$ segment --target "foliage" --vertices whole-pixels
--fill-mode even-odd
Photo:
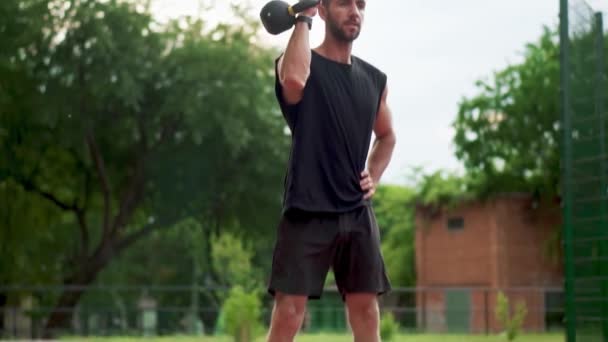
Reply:
[[[17,228],[32,241],[31,247],[44,240],[45,248],[21,249],[19,244],[3,244],[3,252],[26,265],[44,258],[55,276],[27,280],[19,270],[1,275],[7,283],[37,280],[70,285],[92,283],[115,256],[156,231],[167,231],[190,219],[200,222],[200,239],[205,254],[197,263],[211,265],[210,237],[225,226],[249,238],[269,229],[280,207],[283,167],[287,158],[288,137],[284,133],[284,124],[274,99],[273,59],[277,52],[252,43],[259,27],[257,21],[242,17],[240,23],[207,28],[202,20],[182,18],[163,26],[155,22],[141,1],[43,0],[5,0],[0,6],[4,20],[0,25],[3,44],[0,51],[0,157],[0,195],[3,203],[16,193],[19,200],[3,212],[2,228],[8,227],[13,239]],[[56,305],[62,307],[74,307],[83,293],[60,293]],[[64,311],[55,311],[47,322],[50,327],[67,324],[69,318]],[[30,218],[19,218],[24,208],[35,214]]]
[[[215,325],[218,320],[218,315],[231,287],[239,285],[246,291],[257,289],[262,285],[264,273],[259,271],[261,266],[253,264],[253,254],[269,255],[268,250],[255,250],[249,240],[237,235],[236,228],[229,229],[225,226],[226,231],[206,237],[204,224],[197,220],[187,219],[168,229],[156,232],[127,251],[119,257],[100,274],[99,282],[107,284],[127,284],[142,285],[149,284],[170,289],[178,284],[182,290],[160,290],[150,293],[161,307],[180,307],[186,310],[190,307],[200,310],[198,318],[203,322],[207,331]],[[101,305],[118,310],[120,302],[135,303],[139,295],[139,291],[118,291],[111,298],[95,292],[85,295],[81,304],[94,308]],[[169,326],[179,326],[183,315],[172,315],[164,318],[164,325]],[[187,289],[187,285],[192,285],[192,290]],[[186,321],[191,322],[192,316]],[[208,254],[206,248],[211,248]]]
[[[232,288],[228,297],[224,303],[222,308],[224,324],[226,332],[233,337],[235,342],[248,342],[253,340],[262,330],[261,323],[261,302],[256,292],[246,292],[242,287],[237,285]]]
[[[480,180],[474,179],[468,175],[461,175],[454,172],[449,172],[444,170],[440,170],[432,172],[425,172],[421,169],[415,169],[410,176],[411,180],[415,185],[415,203],[420,206],[426,206],[434,208],[445,206],[451,206],[461,202],[481,197],[478,186]]]
[[[509,299],[501,290],[497,296],[495,312],[497,320],[501,323],[504,328],[504,333],[509,341],[515,340],[516,337],[521,334],[523,323],[527,314],[527,310],[525,302],[521,301],[517,303],[514,314],[511,314]]]
[[[515,192],[540,193],[543,197],[552,198],[559,193],[560,166],[559,161],[559,143],[561,135],[558,103],[559,85],[559,48],[555,32],[546,28],[538,42],[526,46],[523,62],[509,66],[503,70],[495,73],[491,79],[478,81],[476,85],[479,93],[471,98],[466,98],[461,101],[457,117],[453,125],[456,131],[454,142],[456,149],[456,155],[464,164],[468,178],[481,180],[477,185],[479,193]]]
[[[382,314],[380,325],[380,336],[382,341],[393,341],[399,330],[399,326],[395,319],[393,314],[391,312],[387,312]]]
[[[393,285],[398,286],[415,286],[414,245],[414,235],[415,229],[413,200],[414,192],[411,188],[393,185],[381,185],[377,189],[374,199],[374,209],[379,227],[381,231],[382,241],[382,251],[385,261],[387,271]]]
[[[67,218],[63,216],[56,216],[53,206],[45,201],[24,191],[12,181],[0,182],[0,198],[2,203],[0,210],[0,254],[4,257],[0,258],[0,284],[11,284],[18,278],[21,285],[51,282],[57,280],[57,270],[61,268],[60,261],[54,257],[56,250],[55,240],[60,239],[68,239],[70,235],[70,229],[65,223]],[[29,229],[22,229],[22,227],[32,227]],[[53,227],[52,230],[45,227]]]
[[[218,236],[212,238],[212,243],[211,241],[213,266],[216,272],[221,275],[220,283],[229,287],[239,286],[247,291],[255,289],[261,286],[263,279],[259,279],[259,273],[251,264],[253,254],[251,249],[244,246],[244,239],[229,233],[222,233]]]

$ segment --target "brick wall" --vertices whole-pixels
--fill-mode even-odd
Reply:
[[[420,210],[416,217],[416,258],[417,284],[419,288],[434,289],[432,295],[417,295],[418,310],[434,312],[432,318],[435,323],[424,327],[432,331],[445,331],[445,319],[437,309],[445,310],[445,305],[439,289],[458,287],[471,289],[470,294],[471,309],[470,328],[474,333],[498,332],[501,328],[494,315],[497,292],[502,289],[512,301],[524,300],[528,307],[528,314],[524,326],[527,331],[542,331],[544,327],[544,287],[561,287],[563,269],[560,262],[552,262],[546,255],[545,245],[555,230],[559,228],[560,211],[558,206],[552,205],[537,207],[530,196],[512,194],[496,197],[485,202],[464,203],[455,208],[443,211],[432,217],[424,216]],[[463,229],[448,229],[449,218],[464,218]]]
[[[500,246],[503,251],[502,256],[498,261],[504,274],[504,279],[496,285],[501,286],[551,286],[560,285],[562,274],[561,262],[557,261],[553,262],[547,256],[545,247],[555,229],[560,229],[559,214],[559,208],[547,208],[531,209],[533,202],[527,198],[506,198],[495,202],[493,206],[493,212],[496,222],[500,222],[497,226],[503,239]]]
[[[487,285],[491,283],[493,276],[494,262],[492,246],[493,222],[482,204],[471,204],[471,205],[444,212],[430,220],[417,214],[416,249],[417,280],[420,286],[440,286]],[[447,225],[448,218],[464,217],[464,228],[460,230],[448,230]]]

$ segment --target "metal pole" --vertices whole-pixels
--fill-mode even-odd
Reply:
[[[488,294],[488,288],[484,289],[484,308],[485,328],[485,334],[488,335],[489,335],[489,321]]]
[[[427,333],[427,318],[426,295],[426,291],[424,288],[422,291],[422,326],[423,332]]]
[[[16,303],[15,306],[12,307],[12,317],[13,329],[13,337],[15,338],[19,338],[19,333],[17,325],[17,310],[18,308]]]
[[[604,108],[605,95],[604,92],[605,72],[604,59],[604,50],[603,18],[601,13],[596,13],[595,18],[596,44],[595,48],[596,56],[596,82],[595,87],[596,91],[595,102],[595,106],[596,114],[599,118],[600,170],[601,193],[600,197],[601,205],[600,224],[598,230],[608,226],[608,203],[608,182],[607,180],[608,170],[606,166],[606,137],[605,133],[606,127],[606,114]],[[608,303],[605,302],[608,297],[608,285],[605,281],[601,281],[601,289],[602,297],[601,301],[602,315],[603,320],[601,321],[603,337],[603,340],[608,340]],[[608,276],[608,268],[604,262],[598,261],[599,275],[602,279]],[[605,241],[601,242],[600,253],[600,260],[604,257],[608,256],[608,245]]]
[[[561,162],[562,174],[563,218],[563,243],[565,251],[565,274],[566,310],[566,342],[576,342],[576,317],[574,297],[574,275],[573,252],[572,239],[573,241],[572,222],[572,202],[569,184],[572,180],[572,174],[571,169],[572,165],[571,122],[570,102],[569,75],[570,70],[569,47],[569,31],[568,0],[560,0],[560,106],[562,125],[562,155]]]

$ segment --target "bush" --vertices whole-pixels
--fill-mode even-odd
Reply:
[[[391,341],[398,332],[399,326],[395,319],[393,314],[389,312],[382,314],[380,325],[380,335],[382,341]]]
[[[527,310],[525,302],[518,302],[516,306],[515,313],[511,316],[509,300],[502,291],[498,293],[496,308],[496,318],[504,326],[504,333],[509,341],[513,340],[521,333],[524,320],[527,314]]]
[[[234,286],[231,290],[228,297],[225,301],[222,307],[222,322],[226,333],[233,337],[235,342],[248,342],[253,341],[262,328],[261,321],[261,301],[256,293],[246,293],[241,286]]]

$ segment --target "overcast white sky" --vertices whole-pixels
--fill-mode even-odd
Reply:
[[[354,44],[353,53],[377,66],[388,74],[390,94],[388,100],[393,112],[395,128],[398,140],[392,161],[383,178],[384,183],[404,184],[407,168],[414,166],[422,166],[429,171],[439,169],[458,170],[462,167],[453,155],[451,124],[457,112],[458,103],[462,97],[474,94],[474,81],[485,78],[509,64],[520,60],[521,54],[526,43],[536,41],[541,34],[543,25],[554,27],[558,24],[559,0],[464,0],[456,1],[434,0],[368,0],[365,21],[361,36]],[[153,0],[153,12],[161,18],[198,14],[200,0]],[[212,21],[229,21],[228,0],[202,0],[206,4],[215,4],[216,10],[212,13],[205,12],[204,17]],[[324,32],[324,23],[319,18],[314,22],[310,41],[314,47],[321,42]],[[264,35],[264,39],[270,44],[284,47],[289,37],[289,31],[279,36]],[[268,0],[240,0],[250,3],[254,17]],[[588,0],[595,10],[608,11],[608,0]]]

